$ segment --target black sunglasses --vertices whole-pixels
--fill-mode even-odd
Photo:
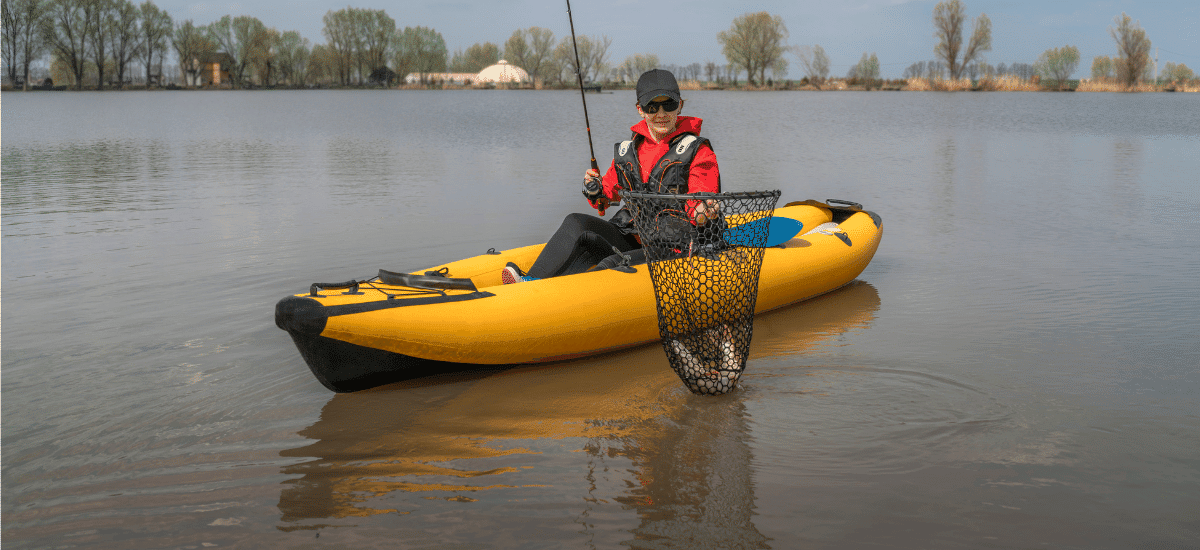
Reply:
[[[663,101],[651,102],[641,107],[643,111],[649,114],[654,114],[658,112],[660,107],[664,109],[668,112],[672,112],[676,110],[680,107],[680,102],[673,99],[668,99]]]

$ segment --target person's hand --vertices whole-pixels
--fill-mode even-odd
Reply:
[[[594,203],[603,196],[603,187],[598,170],[590,169],[585,172],[583,187],[583,194],[588,201]]]
[[[702,225],[711,219],[715,219],[719,217],[720,209],[718,202],[709,198],[708,200],[697,203],[694,212],[694,217],[697,225]]]

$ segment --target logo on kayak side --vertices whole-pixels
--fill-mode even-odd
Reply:
[[[675,151],[677,155],[682,155],[687,149],[697,138],[693,135],[688,135],[681,140]]]

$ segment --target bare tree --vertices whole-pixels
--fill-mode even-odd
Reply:
[[[723,52],[729,63],[747,71],[749,84],[756,85],[755,79],[756,75],[760,83],[765,81],[765,73],[768,68],[786,70],[786,61],[782,56],[787,49],[786,41],[788,32],[781,16],[773,16],[765,12],[748,13],[734,19],[730,29],[718,33],[717,37],[723,48]]]
[[[561,85],[569,81],[572,85],[576,83],[576,73],[583,74],[586,70],[576,66],[574,50],[575,46],[572,42],[570,37],[563,37],[555,49],[553,57],[553,70],[543,69],[543,73],[550,77],[557,85]],[[588,66],[587,56],[591,45],[586,36],[577,37],[579,50],[579,64],[584,67]]]
[[[90,33],[89,25],[90,21],[85,15],[84,7],[74,0],[51,0],[49,4],[48,17],[43,22],[42,34],[54,57],[61,62],[66,64],[74,81],[76,89],[82,89],[87,59],[87,38]]]
[[[510,63],[518,67],[524,68],[526,59],[529,55],[529,47],[523,30],[516,30],[506,42],[504,46],[503,54],[503,58]]]
[[[1151,43],[1139,22],[1134,22],[1127,14],[1123,13],[1114,19],[1116,28],[1110,27],[1110,34],[1117,44],[1119,56],[1115,61],[1116,77],[1128,86],[1132,86],[1142,77],[1149,62],[1149,54]]]
[[[335,11],[330,10],[323,18],[324,25],[323,32],[327,40],[330,66],[328,67],[333,71],[332,75],[342,85],[350,84],[353,57],[357,45],[350,8]]]
[[[303,86],[306,81],[307,66],[310,55],[309,41],[301,36],[298,31],[288,31],[281,34],[277,47],[277,63],[280,79],[293,86]]]
[[[77,0],[83,5],[83,15],[86,20],[85,29],[85,41],[88,45],[88,51],[97,71],[97,89],[102,89],[105,82],[105,71],[111,47],[110,41],[115,31],[113,22],[115,18],[116,0]]]
[[[932,60],[926,64],[926,77],[931,80],[944,79],[946,75],[946,66],[942,61]]]
[[[873,53],[869,55],[864,52],[858,64],[852,68],[853,75],[852,78],[855,78],[864,85],[865,90],[870,90],[879,78],[880,70],[879,61],[877,55]]]
[[[449,64],[449,72],[476,73],[489,66],[498,62],[500,58],[499,46],[490,42],[477,43],[469,47],[465,52],[460,50],[455,53]]]
[[[709,61],[704,65],[704,70],[706,77],[706,81],[712,82],[719,77],[720,73],[720,68],[715,62]]]
[[[245,64],[251,74],[260,85],[273,86],[278,80],[278,74],[276,57],[280,40],[280,34],[276,29],[267,27],[257,20],[253,19],[257,24],[251,23],[245,30],[246,49]]]
[[[628,80],[635,81],[645,72],[662,67],[656,54],[636,54],[626,58],[622,65],[625,74]]]
[[[382,10],[365,10],[360,10],[359,18],[362,37],[362,56],[364,68],[367,72],[386,67],[388,54],[391,48],[391,41],[396,33],[396,22]],[[362,71],[364,70],[360,69],[360,80]]]
[[[340,10],[327,12],[323,18],[324,27],[322,31],[330,48],[321,52],[325,59],[332,63],[330,67],[341,84],[348,85],[355,81],[362,85],[369,74],[375,74],[386,67],[389,55],[394,51],[393,41],[397,34],[396,22],[382,10],[374,10],[349,7]]]
[[[1033,66],[1027,63],[1014,63],[1009,66],[1009,73],[1015,76],[1021,80],[1031,80],[1035,74]]]
[[[918,62],[912,64],[903,70],[902,74],[902,78],[908,80],[906,79],[914,78],[922,72],[923,66],[923,62]]]
[[[562,86],[567,83],[576,84],[576,74],[575,60],[571,41],[569,37],[564,37],[555,48],[549,61],[541,69],[544,83]],[[581,54],[581,64],[583,63]]]
[[[505,44],[504,56],[509,63],[526,70],[536,86],[543,72],[554,64],[555,46],[553,32],[548,29],[537,27],[531,27],[527,29],[515,31]]]
[[[1091,68],[1091,75],[1093,80],[1102,81],[1109,79],[1113,77],[1113,60],[1107,56],[1095,56]]]
[[[798,47],[793,50],[800,62],[802,68],[811,84],[819,89],[828,77],[830,66],[829,60],[823,48],[819,45]]]
[[[936,5],[933,15],[935,30],[935,36],[939,41],[935,48],[935,52],[938,58],[944,61],[952,79],[960,78],[964,66],[979,58],[983,52],[991,50],[991,23],[986,14],[982,14],[976,19],[973,31],[965,50],[961,47],[965,20],[965,7],[961,0],[945,0]],[[961,60],[958,55],[962,52]]]
[[[608,65],[608,51],[612,43],[612,38],[605,35],[590,37],[591,46],[589,54],[589,61],[581,61],[587,71],[584,74],[586,80],[590,74],[592,80],[598,80],[601,74],[607,71]]]
[[[40,57],[47,47],[42,34],[48,16],[49,2],[42,0],[3,0],[2,12],[3,20],[3,56],[11,83],[17,82],[18,68],[21,72],[24,89],[28,90],[30,86],[30,66],[34,59]]]
[[[156,6],[152,0],[147,0],[139,6],[140,16],[140,24],[139,35],[140,45],[135,56],[144,63],[147,86],[150,85],[153,76],[152,69],[154,57],[158,55],[160,59],[167,48],[167,42],[172,30],[172,21],[170,15]],[[159,74],[163,71],[160,65]]]
[[[203,26],[195,26],[191,20],[186,20],[175,27],[172,43],[179,59],[180,68],[185,85],[195,86],[199,85],[201,66],[201,62],[217,50],[217,45],[207,36],[207,29]]]
[[[1034,64],[1034,69],[1043,79],[1056,81],[1060,89],[1064,86],[1066,80],[1074,73],[1078,66],[1079,58],[1078,48],[1069,45],[1061,48],[1053,48],[1045,51]]]
[[[141,45],[139,29],[140,9],[129,0],[114,0],[113,7],[109,23],[111,27],[111,49],[118,88],[123,86],[126,80],[126,72]]]
[[[270,51],[269,47],[271,30],[267,29],[261,21],[251,16],[232,17],[227,15],[208,26],[208,37],[217,47],[221,51],[229,55],[232,60],[229,72],[232,87],[239,88],[245,84],[248,69],[255,65],[262,66],[262,57],[268,55]]]
[[[565,78],[574,82],[577,70],[585,81],[594,81],[607,70],[607,51],[611,43],[611,38],[604,36],[598,37],[578,36],[577,44],[573,44],[570,37],[564,37],[555,50],[554,59],[559,68],[558,80],[561,84]],[[576,46],[578,50],[579,67],[576,67],[575,52]]]
[[[570,37],[563,37],[555,49],[553,57],[553,69],[544,68],[542,72],[557,85],[562,85],[568,81],[572,84],[576,83],[576,72],[583,74],[582,69],[576,67],[574,50],[574,46]],[[587,52],[590,48],[590,40],[585,36],[577,37],[579,50],[580,65],[586,66]]]
[[[419,73],[424,85],[428,73],[445,71],[447,66],[447,51],[443,36],[433,29],[419,26],[398,30],[393,45],[393,65],[398,78],[402,79],[410,73]]]
[[[335,81],[336,72],[334,68],[336,54],[330,46],[326,44],[316,44],[312,48],[308,56],[308,60],[305,66],[305,81],[318,85],[323,85]],[[400,79],[405,75],[398,75]]]
[[[229,55],[232,61],[229,71],[232,87],[240,87],[245,68],[241,61],[244,57],[244,44],[237,39],[234,28],[233,16],[227,15],[207,26],[207,37],[220,51]]]
[[[1182,63],[1178,64],[1171,62],[1166,62],[1162,71],[1161,80],[1165,83],[1182,83],[1194,79],[1195,75],[1194,71]]]
[[[14,12],[13,7],[8,0],[0,0],[0,20],[2,20],[2,46],[0,46],[0,54],[3,58],[3,63],[10,81],[15,86],[17,82],[17,69],[20,63],[17,59],[19,46],[18,22],[19,12]]]
[[[526,66],[522,67],[528,72],[536,86],[542,72],[552,64],[555,44],[553,32],[549,29],[538,27],[531,27],[525,31],[528,39],[529,47],[529,53],[526,59]]]

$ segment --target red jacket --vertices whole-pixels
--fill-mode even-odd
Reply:
[[[677,129],[660,143],[654,140],[644,120],[631,127],[632,131],[645,137],[637,149],[642,181],[646,181],[655,164],[669,149],[671,140],[682,133],[700,134],[702,119],[688,116],[679,116],[677,120]],[[696,153],[689,171],[688,193],[719,192],[719,171],[715,155],[711,147],[704,145]],[[612,201],[618,200],[616,189],[618,182],[618,177],[614,161],[603,177],[603,192]]]

